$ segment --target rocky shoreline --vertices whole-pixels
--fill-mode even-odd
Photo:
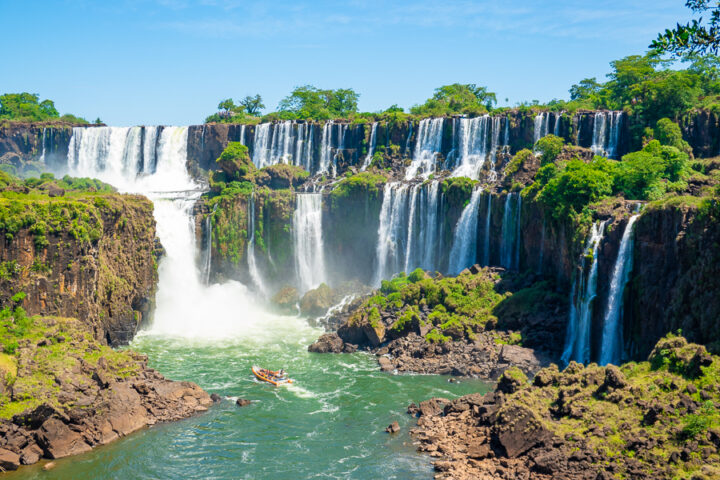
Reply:
[[[647,362],[616,367],[582,366],[573,362],[561,373],[555,366],[541,370],[531,384],[518,369],[506,370],[495,390],[484,395],[472,394],[453,400],[433,399],[408,407],[408,413],[418,417],[417,427],[412,432],[420,451],[433,456],[437,479],[539,479],[600,479],[623,478],[637,480],[672,478],[710,479],[720,477],[720,432],[716,410],[720,396],[713,378],[720,367],[720,359],[708,354],[704,347],[688,343],[679,336],[660,340]]]
[[[161,422],[179,420],[207,410],[213,402],[211,396],[194,383],[170,381],[147,365],[147,356],[129,351],[115,351],[96,342],[88,325],[73,319],[48,318],[37,319],[29,337],[19,342],[15,358],[0,352],[0,365],[4,379],[0,384],[2,415],[0,422],[0,469],[7,471],[45,459],[55,459],[87,452],[98,445],[104,445],[145,427]]]

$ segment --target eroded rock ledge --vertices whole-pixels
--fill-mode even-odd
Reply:
[[[129,351],[115,351],[96,342],[88,325],[75,319],[53,318],[34,318],[12,353],[0,353],[0,431],[0,469],[9,470],[38,462],[41,458],[54,459],[86,452],[99,445],[103,445],[157,422],[178,420],[206,410],[213,402],[210,396],[194,383],[169,381],[147,365],[147,356]],[[5,339],[14,332],[5,324]]]
[[[485,395],[471,394],[455,400],[433,399],[409,407],[408,412],[419,417],[417,427],[412,432],[421,450],[435,458],[436,479],[601,479],[622,478],[640,480],[667,478],[686,478],[701,479],[720,478],[720,418],[718,411],[720,396],[715,378],[720,370],[720,358],[709,355],[703,347],[688,343],[681,337],[668,337],[659,342],[646,362],[615,367],[582,366],[573,362],[561,373],[555,366],[541,370],[530,385],[520,370],[510,369],[504,373],[494,391]]]
[[[338,331],[325,334],[307,349],[313,353],[345,353],[363,349],[376,354],[381,370],[430,374],[441,374],[496,379],[510,366],[519,367],[525,374],[533,375],[559,354],[557,342],[552,341],[563,328],[566,303],[554,290],[550,283],[534,277],[509,274],[499,268],[482,268],[477,265],[454,277],[433,276],[420,270],[383,282],[382,288],[371,295],[356,300],[326,319],[326,328]]]

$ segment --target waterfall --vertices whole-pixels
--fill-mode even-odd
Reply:
[[[533,143],[533,149],[538,140],[549,134],[549,120],[550,116],[549,112],[541,112],[534,118]]]
[[[248,232],[247,253],[248,271],[255,287],[262,296],[266,296],[268,294],[265,290],[263,281],[257,266],[255,254],[255,208],[254,191],[252,191],[248,203]]]
[[[495,167],[497,156],[497,151],[499,147],[499,140],[501,127],[501,123],[502,117],[497,116],[492,118],[491,138],[490,155],[491,169],[495,172]]]
[[[594,113],[593,128],[593,133],[591,149],[595,154],[605,156],[609,158],[617,158],[619,141],[622,124],[623,112],[619,111],[601,112],[599,111]]]
[[[560,137],[560,121],[562,117],[561,113],[559,112],[555,112],[554,115],[554,127],[553,134],[556,136]]]
[[[408,133],[405,144],[404,149],[404,155],[408,155],[410,151],[411,147],[411,143],[413,130],[413,123],[412,121],[408,121]]]
[[[603,324],[603,329],[599,364],[604,365],[611,363],[618,364],[622,359],[622,311],[624,290],[632,270],[633,258],[633,242],[634,224],[639,217],[638,213],[629,219],[625,228],[618,251],[618,256],[614,265],[612,278],[608,295],[608,302]]]
[[[373,285],[380,285],[381,281],[391,275],[398,272],[401,267],[400,260],[405,247],[407,227],[407,209],[408,205],[407,196],[408,185],[401,183],[387,183],[383,190],[383,202],[381,208],[376,251],[376,268],[373,281]]]
[[[244,124],[242,124],[240,128],[241,129],[240,134],[240,138],[239,140],[241,144],[247,146],[246,135],[246,125]]]
[[[487,114],[473,119],[463,118],[459,119],[459,128],[458,135],[459,139],[458,154],[458,166],[452,171],[452,176],[465,176],[473,179],[477,179],[486,159],[488,152],[488,129],[493,120]]]
[[[370,137],[369,144],[368,152],[365,158],[362,166],[361,171],[365,171],[370,165],[372,161],[374,150],[376,143],[376,134],[378,122],[373,122],[372,124]]]
[[[135,191],[144,192],[145,185],[157,185],[162,192],[162,185],[183,185],[187,187],[194,184],[186,174],[185,165],[175,160],[176,156],[186,156],[187,146],[187,127],[164,127],[158,135],[159,127],[74,127],[68,150],[68,168],[73,175],[95,177],[112,184],[123,191]],[[164,173],[142,180],[138,185],[135,179],[141,174],[149,174]]]
[[[41,156],[39,161],[44,164],[45,163],[46,155],[46,132],[47,128],[43,126],[42,135],[42,151]]]
[[[292,120],[275,123],[264,123],[256,126],[253,156],[252,160],[257,168],[261,168],[278,164],[291,164],[302,167],[310,173],[314,173],[312,167],[312,126],[306,129],[306,124],[298,124]],[[241,143],[245,144],[245,128],[244,124],[241,128]]]
[[[518,270],[520,269],[521,237],[521,231],[522,197],[519,191],[517,197],[515,209],[515,244],[514,251],[515,251],[513,267]]]
[[[590,339],[594,301],[597,290],[598,258],[600,244],[603,238],[605,228],[607,221],[595,223],[592,227],[581,262],[580,279],[575,279],[573,285],[568,325],[566,333],[566,339],[562,359],[565,364],[573,360],[586,364],[590,362]],[[591,256],[592,262],[586,279],[584,274],[586,258]]]
[[[415,222],[418,199],[418,194],[422,189],[422,184],[417,184],[412,187],[412,192],[410,197],[407,233],[407,242],[405,251],[406,255],[405,256],[404,271],[408,272],[412,271],[417,263],[415,259],[415,255],[417,252],[417,247],[415,244],[413,232],[416,221]]]
[[[405,178],[409,180],[419,175],[426,178],[435,171],[435,162],[437,155],[441,152],[443,123],[444,119],[442,118],[429,118],[421,120],[419,125],[413,157],[411,165],[407,168]]]
[[[252,161],[257,168],[262,168],[269,165],[268,156],[269,156],[270,136],[270,131],[271,123],[262,123],[257,125],[255,129],[254,148]]]
[[[418,234],[420,240],[418,244],[418,250],[423,252],[422,259],[419,265],[426,270],[432,270],[437,268],[436,260],[437,242],[439,227],[439,181],[432,181],[424,191],[424,198],[423,209],[420,214],[420,230]]]
[[[210,277],[212,254],[212,229],[211,214],[208,214],[204,220],[203,233],[204,244],[202,249],[201,262],[202,265],[201,270],[202,283],[208,286]]]
[[[477,257],[477,236],[478,212],[482,189],[480,188],[475,188],[468,204],[463,210],[459,220],[455,228],[454,238],[449,259],[449,273],[457,275],[464,269],[475,264]]]
[[[482,261],[484,266],[489,266],[490,262],[490,237],[492,206],[492,195],[489,191],[487,194],[487,204],[486,211],[485,226],[483,248],[483,257]]]
[[[299,291],[303,293],[325,282],[326,278],[322,232],[322,193],[297,193],[296,198],[297,203],[293,218],[293,230],[295,249],[296,265]]]
[[[516,212],[520,206],[520,197],[519,193],[508,193],[506,197],[504,208],[501,236],[501,241],[500,264],[505,268],[510,269],[514,267],[516,241],[515,238],[518,233],[516,224],[519,216]],[[516,196],[517,200],[513,201]]]

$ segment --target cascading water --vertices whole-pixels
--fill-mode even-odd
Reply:
[[[255,255],[255,192],[252,190],[248,204],[248,231],[247,254],[248,270],[252,281],[256,289],[264,297],[268,296],[265,290],[265,286],[258,268]]]
[[[603,238],[605,227],[608,221],[602,221],[594,224],[587,242],[581,265],[580,280],[576,278],[574,282],[571,297],[570,313],[566,335],[565,345],[562,357],[562,361],[566,364],[573,360],[585,364],[590,361],[590,339],[594,301],[596,297],[597,287],[598,263],[599,246]],[[586,257],[591,256],[592,260],[586,279],[585,275]]]
[[[483,253],[482,262],[483,266],[489,266],[490,262],[490,231],[491,227],[492,205],[492,195],[488,192],[487,196],[487,200],[486,213],[484,234],[483,249]]]
[[[426,270],[432,270],[437,268],[436,258],[437,246],[437,240],[440,222],[439,215],[439,181],[432,181],[423,191],[423,207],[420,212],[420,229],[418,233],[418,251],[422,252],[422,258],[419,265]]]
[[[380,285],[382,280],[399,271],[401,267],[402,252],[405,252],[408,202],[407,192],[409,187],[407,184],[389,182],[383,188],[383,202],[381,207],[376,252],[376,267],[373,281],[373,285]]]
[[[211,272],[212,252],[212,214],[209,214],[205,219],[203,230],[203,236],[204,242],[201,257],[201,271],[202,283],[208,286]]]
[[[294,120],[275,123],[264,123],[256,126],[253,156],[253,163],[259,168],[279,164],[291,164],[302,167],[308,172],[313,173],[312,144],[312,126],[306,129],[306,124],[297,124]],[[241,131],[241,140],[244,144],[244,125]]]
[[[478,215],[479,205],[482,192],[482,188],[475,188],[468,204],[463,210],[455,229],[454,238],[449,259],[449,273],[457,275],[464,269],[475,264],[477,257],[477,237]]]
[[[617,258],[613,269],[613,273],[609,291],[607,307],[603,323],[603,329],[599,362],[601,366],[610,363],[618,364],[622,359],[622,311],[624,290],[633,267],[633,241],[634,225],[640,214],[636,214],[629,219],[622,236]]]
[[[487,157],[488,153],[488,131],[492,121],[490,115],[484,115],[470,119],[466,118],[456,119],[459,123],[458,134],[457,132],[459,142],[458,149],[458,166],[452,171],[452,176],[465,176],[473,179],[477,179]]]
[[[296,208],[293,218],[293,230],[295,249],[296,266],[298,278],[299,291],[303,293],[325,282],[326,278],[322,232],[322,193],[298,193],[296,197]]]
[[[369,142],[368,152],[365,158],[362,166],[361,171],[365,171],[370,165],[372,161],[374,150],[376,143],[376,134],[378,122],[373,122],[372,124],[370,137]]]
[[[593,117],[593,133],[591,149],[595,154],[605,156],[609,158],[617,158],[619,141],[623,115],[623,111],[613,111],[607,112],[597,111]]]
[[[42,135],[42,151],[40,159],[40,162],[44,164],[45,163],[46,155],[46,132],[47,128],[43,126]]]
[[[407,167],[405,178],[408,180],[412,179],[419,175],[425,178],[434,173],[436,157],[440,153],[442,144],[442,134],[444,118],[428,118],[420,121],[411,165]]]
[[[537,141],[544,137],[548,135],[549,131],[549,126],[550,112],[541,112],[534,118],[533,143],[533,148]]]
[[[510,269],[514,267],[516,241],[516,237],[518,233],[518,228],[516,224],[519,217],[518,212],[520,205],[519,193],[509,193],[506,197],[504,208],[501,236],[501,241],[500,264],[504,267]]]

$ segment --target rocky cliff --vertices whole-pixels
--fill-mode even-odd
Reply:
[[[152,308],[157,277],[156,268],[157,248],[151,202],[140,196],[56,191],[56,196],[34,190],[26,194],[6,193],[0,198],[0,231],[4,239],[0,244],[0,305],[13,305],[11,297],[20,293],[25,294],[20,304],[29,314],[77,317],[91,325],[96,337],[112,345],[127,343],[134,335],[141,321],[147,318]]]

